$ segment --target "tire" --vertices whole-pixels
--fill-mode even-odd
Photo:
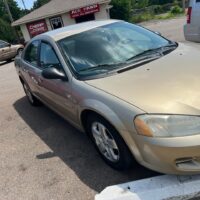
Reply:
[[[27,86],[29,85],[23,82],[23,84],[22,82],[23,88],[29,103],[33,106],[40,106],[41,104],[41,103],[32,93],[29,86]]]
[[[134,160],[132,155],[130,151],[121,136],[111,124],[99,115],[98,115],[93,114],[88,116],[86,127],[87,131],[95,146],[97,150],[105,162],[114,169],[119,170],[125,170],[131,167],[133,163]],[[104,131],[104,134],[99,133]]]

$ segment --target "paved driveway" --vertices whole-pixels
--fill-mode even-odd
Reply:
[[[158,174],[142,167],[136,164],[132,170],[124,172],[118,172],[111,169],[100,159],[93,146],[85,134],[82,134],[57,115],[44,106],[37,108],[31,107],[27,101],[15,71],[13,62],[9,63],[0,63],[0,157],[0,199],[5,200],[27,200],[48,199],[54,200],[93,199],[95,194],[99,192],[109,185],[117,184],[125,182],[158,175]],[[145,24],[149,28],[159,31],[168,36],[172,39],[183,40],[181,32],[184,19],[180,18],[175,20]]]
[[[95,194],[101,191],[107,186],[133,180],[153,176],[157,174],[136,164],[132,170],[125,172],[117,172],[108,167],[101,159],[88,138],[85,134],[79,132],[60,117],[44,106],[36,108],[30,106],[25,97],[22,88],[15,71],[13,62],[8,64],[1,64],[0,69],[0,164],[0,199],[5,200],[19,200],[23,199],[27,200],[48,199],[56,200],[73,199],[93,199]]]
[[[162,35],[174,41],[185,42],[183,31],[183,27],[186,22],[186,16],[182,16],[184,17],[179,17],[174,19],[166,20],[160,20],[148,22],[141,23],[141,25],[146,27],[152,30],[160,32]]]

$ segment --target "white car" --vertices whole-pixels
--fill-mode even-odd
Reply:
[[[189,41],[198,42],[200,42],[200,0],[190,0],[189,2],[189,6],[187,14],[187,23],[184,27],[184,31],[185,39]]]

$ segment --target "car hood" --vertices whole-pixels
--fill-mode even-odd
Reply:
[[[179,44],[178,48],[169,54],[151,62],[134,69],[129,70],[119,74],[99,79],[86,81],[86,83],[92,86],[104,91],[136,106],[148,113],[160,113],[179,114],[200,115],[200,47],[195,45],[183,44]]]
[[[19,48],[23,48],[24,46],[20,44],[16,44],[11,46],[14,46],[12,47]]]

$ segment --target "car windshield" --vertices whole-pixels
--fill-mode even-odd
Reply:
[[[142,55],[142,58],[145,59],[143,52],[148,52],[148,57],[150,53],[151,54],[156,53],[150,50],[155,50],[170,45],[170,41],[150,31],[139,26],[135,25],[125,22],[118,22],[100,27],[68,37],[58,41],[58,43],[64,56],[68,63],[70,63],[72,67],[74,72],[80,76],[89,76],[93,75],[104,74],[119,68],[123,68],[128,62],[134,61],[134,57],[138,59],[138,55]]]

